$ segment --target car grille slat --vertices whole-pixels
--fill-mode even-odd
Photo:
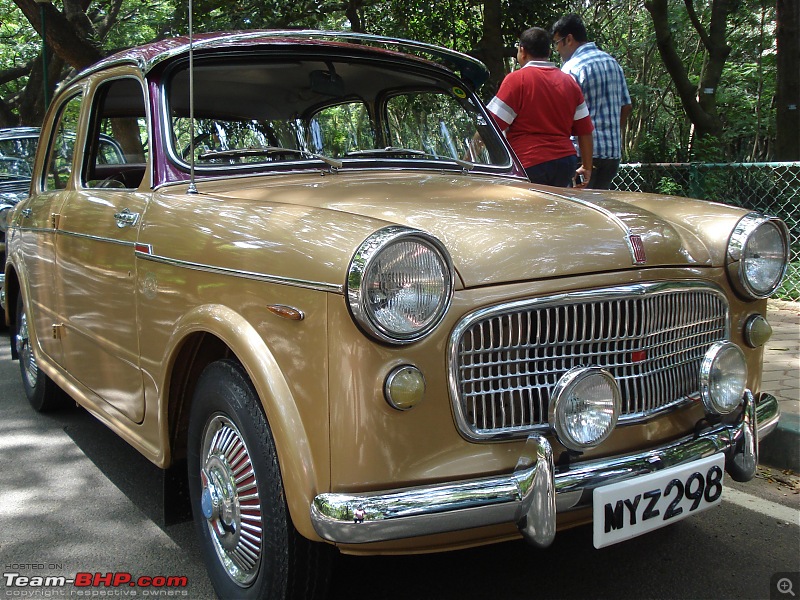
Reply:
[[[532,430],[547,427],[550,394],[558,381],[568,370],[579,366],[598,366],[609,370],[619,383],[622,395],[621,421],[638,421],[695,397],[699,392],[699,367],[705,353],[714,342],[727,337],[728,306],[723,294],[717,289],[698,285],[652,284],[518,302],[474,313],[459,323],[451,340],[450,361],[451,393],[459,426],[468,437],[479,439],[525,435]]]

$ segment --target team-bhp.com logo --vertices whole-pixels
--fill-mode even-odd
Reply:
[[[5,572],[3,576],[7,596],[18,597],[42,597],[44,589],[52,592],[69,590],[69,595],[86,596],[111,595],[107,593],[98,593],[99,589],[111,592],[109,588],[130,593],[117,593],[112,595],[141,596],[187,595],[185,589],[188,584],[188,578],[184,576],[134,576],[127,572],[92,573],[88,572],[78,572],[72,577],[57,575],[40,575],[22,574],[18,572]],[[39,592],[34,596],[34,590]],[[130,588],[141,588],[136,590]]]

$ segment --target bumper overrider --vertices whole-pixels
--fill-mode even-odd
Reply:
[[[515,523],[526,540],[538,547],[547,547],[555,537],[557,512],[591,507],[593,489],[708,457],[721,452],[725,454],[725,469],[735,481],[748,481],[754,477],[758,460],[758,442],[775,428],[781,415],[776,397],[762,393],[757,400],[750,391],[746,391],[740,416],[731,424],[718,423],[688,436],[640,453],[588,461],[556,472],[551,446],[544,437],[535,434],[529,437],[515,470],[507,474],[440,484],[360,494],[327,493],[316,496],[311,507],[311,519],[316,532],[324,539],[337,543],[356,544],[416,537],[506,523]]]

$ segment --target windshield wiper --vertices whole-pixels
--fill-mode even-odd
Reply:
[[[305,153],[301,150],[283,147],[271,146],[258,146],[254,147],[235,148],[224,150],[211,150],[199,155],[199,159],[207,159],[233,157],[256,156],[267,156],[277,154],[282,154],[299,156],[303,156]]]
[[[311,158],[321,160],[334,169],[338,169],[342,167],[342,161],[322,155],[299,149],[274,146],[257,146],[251,147],[208,151],[198,156],[202,160],[217,158],[230,158],[252,156],[291,155],[303,158]]]
[[[457,158],[446,156],[438,156],[416,149],[389,146],[385,148],[365,149],[348,152],[345,156],[350,157],[392,156],[400,156],[407,155],[415,157],[432,159],[438,161],[453,162],[460,166],[464,171],[470,171],[475,167],[475,163]]]

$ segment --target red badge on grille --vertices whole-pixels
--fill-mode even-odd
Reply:
[[[635,363],[639,363],[644,362],[647,358],[647,350],[639,350],[637,351],[633,351],[630,356],[631,356],[631,362]]]
[[[630,246],[632,251],[635,264],[642,264],[646,263],[646,253],[641,236],[637,234],[630,234],[629,236]]]

